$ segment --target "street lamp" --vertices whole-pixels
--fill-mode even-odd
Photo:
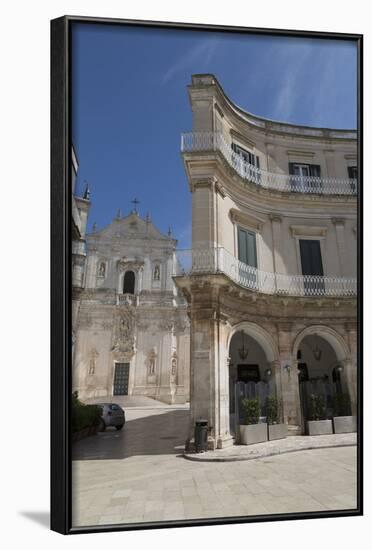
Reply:
[[[241,331],[242,337],[242,347],[238,349],[238,352],[241,359],[244,360],[247,358],[249,352],[249,348],[245,348],[244,345],[244,331]]]

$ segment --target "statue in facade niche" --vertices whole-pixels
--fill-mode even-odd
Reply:
[[[106,266],[105,262],[101,262],[99,268],[99,276],[101,277],[105,277]]]
[[[121,338],[127,338],[130,334],[130,328],[128,319],[127,319],[124,317],[123,316],[120,320],[119,329],[119,333]]]
[[[154,277],[153,275],[154,280],[159,281],[160,279],[160,269],[159,265],[155,265],[154,272]]]
[[[171,375],[174,376],[176,375],[177,369],[177,359],[174,355],[171,362]]]
[[[90,375],[95,375],[96,361],[99,354],[98,353],[94,348],[91,352],[90,356],[88,374]]]
[[[151,375],[155,374],[156,360],[156,354],[154,350],[152,350],[149,355],[149,375]]]

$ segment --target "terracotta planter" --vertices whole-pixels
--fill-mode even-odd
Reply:
[[[310,435],[320,435],[333,434],[332,420],[323,420],[307,421],[307,434]]]
[[[274,440],[286,438],[288,434],[288,429],[287,424],[282,423],[280,424],[269,424],[268,427],[268,439],[270,440]]]
[[[267,423],[258,423],[260,424],[240,425],[240,444],[247,445],[263,442],[267,441],[268,434],[267,429]]]
[[[356,416],[337,416],[333,418],[333,422],[334,432],[335,434],[356,432],[357,428],[356,423]]]

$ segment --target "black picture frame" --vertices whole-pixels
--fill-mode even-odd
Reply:
[[[95,17],[64,16],[51,21],[51,389],[51,529],[61,534],[71,534],[129,530],[275,521],[363,515],[363,393],[362,352],[363,316],[363,261],[362,257],[363,239],[362,227],[363,165],[363,35],[353,34],[254,28],[232,26],[101,18]],[[306,38],[341,39],[353,41],[357,44],[358,58],[358,177],[359,181],[357,243],[358,273],[358,362],[359,368],[357,386],[358,394],[357,509],[351,510],[266,515],[134,524],[85,527],[71,527],[71,412],[70,407],[71,385],[71,299],[72,295],[71,270],[71,57],[71,29],[74,23],[125,26],[163,29],[189,29],[195,31],[237,33]]]

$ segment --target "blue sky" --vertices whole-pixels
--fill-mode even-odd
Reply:
[[[96,221],[99,230],[110,223],[120,207],[124,216],[132,209],[131,201],[135,196],[140,200],[139,211],[143,218],[149,211],[155,225],[165,234],[170,227],[181,248],[189,248],[191,241],[191,197],[180,153],[180,133],[191,130],[191,114],[186,87],[193,73],[214,73],[231,100],[244,109],[259,116],[301,124],[339,128],[356,128],[356,47],[352,42],[173,30],[146,29],[75,23],[73,33],[73,140],[79,159],[78,192],[83,190],[85,180],[90,183],[92,204],[88,228]]]

